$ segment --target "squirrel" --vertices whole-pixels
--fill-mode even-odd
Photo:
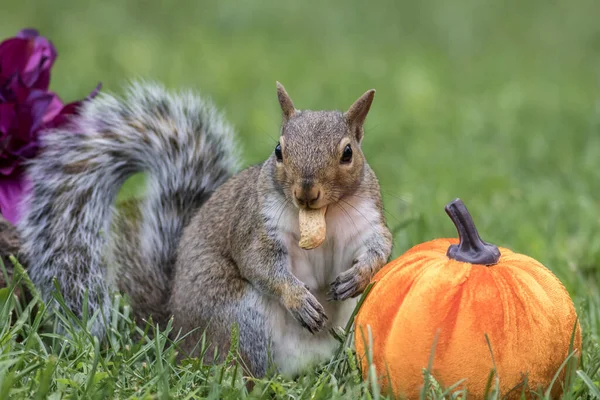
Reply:
[[[111,305],[110,294],[115,289],[128,297],[136,318],[152,320],[162,325],[172,317],[174,332],[186,334],[181,344],[182,355],[196,356],[202,337],[223,356],[228,351],[233,323],[239,327],[239,351],[248,373],[264,377],[271,362],[283,375],[294,376],[332,355],[337,343],[327,330],[348,321],[359,297],[375,274],[390,258],[393,240],[384,217],[379,182],[361,150],[365,121],[376,92],[369,89],[346,112],[297,110],[282,84],[276,83],[282,118],[278,143],[266,161],[240,170],[238,145],[234,129],[210,100],[188,91],[173,93],[156,83],[133,82],[122,99],[105,93],[84,103],[79,115],[70,120],[69,133],[59,129],[41,136],[39,155],[26,165],[32,188],[22,207],[22,217],[17,226],[22,242],[21,252],[32,280],[46,300],[50,300],[56,278],[67,306],[81,317],[86,296],[89,315],[100,314],[91,327],[92,335],[104,336]],[[327,237],[317,249],[305,250],[298,246],[300,208],[319,208],[326,206]],[[127,179],[140,171],[148,174],[148,192],[131,214],[113,206],[120,188]]]

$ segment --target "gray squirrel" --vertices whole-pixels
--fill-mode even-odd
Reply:
[[[389,259],[393,241],[384,217],[378,180],[362,154],[363,126],[376,91],[367,91],[346,112],[298,110],[281,84],[277,83],[277,95],[282,112],[280,139],[271,155],[262,163],[239,170],[238,150],[233,128],[209,100],[189,92],[172,93],[155,83],[137,82],[130,85],[123,99],[105,93],[85,103],[80,115],[71,121],[78,134],[56,130],[43,136],[39,154],[27,167],[32,184],[18,227],[22,243],[21,253],[33,282],[48,301],[57,279],[67,305],[80,317],[87,292],[89,314],[100,312],[91,333],[103,337],[106,328],[103,317],[110,316],[110,291],[117,290],[129,298],[136,317],[164,324],[172,316],[175,332],[188,334],[181,345],[183,355],[196,356],[202,334],[223,356],[229,349],[232,323],[239,327],[239,351],[249,374],[263,376],[271,362],[284,375],[293,376],[330,357],[337,344],[327,329],[347,323],[359,297],[373,276]],[[308,251],[299,247],[298,209],[327,207],[327,238],[320,247]],[[140,171],[148,174],[148,192],[138,208],[130,215],[114,207],[116,196],[126,179]],[[110,274],[109,265],[117,266]]]

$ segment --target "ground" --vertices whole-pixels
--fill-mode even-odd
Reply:
[[[551,269],[566,287],[575,302],[585,336],[581,372],[567,392],[571,398],[599,395],[600,271],[600,122],[598,80],[600,49],[599,3],[592,0],[567,1],[515,0],[499,2],[475,0],[375,1],[230,2],[220,1],[43,1],[28,0],[3,4],[0,19],[0,38],[10,37],[23,27],[36,28],[55,43],[59,54],[50,85],[66,101],[80,99],[102,81],[104,91],[120,92],[123,84],[133,78],[155,79],[173,88],[187,87],[212,97],[239,131],[242,164],[248,165],[268,157],[276,142],[280,113],[276,99],[275,80],[282,81],[298,108],[346,108],[370,87],[378,90],[367,122],[363,150],[380,180],[389,225],[394,231],[394,258],[419,242],[457,234],[444,212],[444,205],[458,196],[465,201],[482,235],[491,242],[535,258]],[[41,332],[45,317],[36,310],[21,310],[10,300],[2,310],[6,322],[11,310],[15,323],[0,322],[0,398],[28,398],[52,393],[53,398],[97,397],[134,398],[203,396],[237,398],[246,392],[234,367],[198,367],[196,360],[179,366],[173,360],[172,347],[161,338],[145,343],[128,336],[127,317],[114,313],[114,330],[106,343],[97,343],[81,333],[68,338]],[[323,371],[294,382],[277,378],[256,384],[254,395],[287,398],[366,398],[378,396],[363,383],[345,351]],[[134,183],[126,187],[123,196],[136,194],[140,186]]]

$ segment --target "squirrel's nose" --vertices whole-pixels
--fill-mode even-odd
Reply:
[[[321,196],[321,192],[319,188],[314,186],[309,188],[298,188],[294,189],[294,195],[297,201],[300,206],[305,206],[310,205],[315,202],[319,200]]]

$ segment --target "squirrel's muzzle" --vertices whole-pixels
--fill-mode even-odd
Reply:
[[[319,201],[322,197],[322,191],[319,185],[316,185],[311,182],[305,182],[300,185],[296,185],[293,190],[294,197],[296,202],[299,207],[315,207]]]

